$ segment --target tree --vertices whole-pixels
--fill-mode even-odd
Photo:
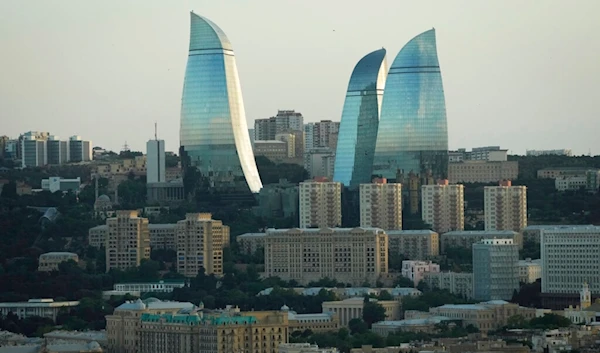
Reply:
[[[381,300],[392,300],[394,299],[392,295],[386,290],[382,290],[379,294],[378,299]]]
[[[0,196],[4,198],[9,198],[13,199],[17,198],[17,186],[15,181],[10,181],[10,182],[6,184],[2,187]]]
[[[366,301],[363,306],[363,321],[367,324],[368,328],[371,328],[372,324],[376,322],[384,321],[386,317],[385,313],[385,309],[379,304],[375,301],[371,301],[371,300],[365,297]]]
[[[414,282],[408,278],[403,276],[398,276],[394,283],[395,286],[406,288],[413,288],[414,286]]]
[[[368,331],[368,327],[367,325],[362,319],[358,318],[354,318],[349,321],[348,326],[348,327],[353,335],[357,333],[364,333]]]

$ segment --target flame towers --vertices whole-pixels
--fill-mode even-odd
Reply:
[[[379,121],[379,115],[387,70],[385,49],[381,49],[368,54],[360,60],[353,70],[349,83],[343,110],[338,139],[334,171],[334,181],[340,182],[349,187],[355,188],[361,184],[370,182]]]
[[[448,160],[448,137],[445,102],[441,74],[437,54],[435,30],[431,29],[415,37],[404,46],[396,57],[388,73],[382,105],[378,130],[372,174],[399,181],[403,175],[411,174],[437,179],[447,178]]]
[[[256,193],[261,189],[262,185],[255,162],[248,131],[240,84],[232,45],[223,31],[216,25],[207,19],[191,12],[191,28],[188,60],[185,75],[181,109],[180,146],[183,168],[193,167],[200,172],[202,179],[208,186],[220,189],[237,191],[249,188],[251,192]]]

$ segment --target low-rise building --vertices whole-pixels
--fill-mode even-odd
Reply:
[[[312,332],[320,332],[337,331],[340,327],[340,323],[338,315],[333,312],[299,314],[285,305],[280,310],[288,313],[289,330],[290,334],[296,331],[302,332],[309,330]]]
[[[158,203],[162,205],[176,205],[186,200],[185,190],[182,179],[176,179],[171,181],[165,182],[150,183],[146,184],[146,197],[148,203]]]
[[[425,260],[439,255],[439,233],[429,230],[393,230],[391,231],[387,231],[389,242],[388,247],[390,255],[402,255],[411,260]]]
[[[279,353],[338,353],[339,351],[335,348],[319,348],[319,346],[308,343],[287,343],[279,345]]]
[[[80,189],[81,185],[81,180],[79,177],[75,179],[66,179],[59,177],[51,177],[47,179],[42,179],[41,184],[42,190],[49,191],[53,193],[58,191],[65,192],[69,192],[78,193]]]
[[[58,271],[60,263],[65,262],[71,260],[78,262],[79,258],[77,254],[68,252],[49,252],[40,255],[38,262],[38,271],[48,272],[51,271]]]
[[[417,286],[421,280],[423,280],[425,274],[431,272],[433,273],[440,272],[440,268],[439,264],[432,263],[431,261],[408,261],[404,260],[406,261],[402,261],[402,268],[401,272],[402,276],[407,278],[413,281],[414,285]]]
[[[83,343],[62,343],[48,344],[44,342],[40,343],[8,347],[0,347],[0,353],[101,353],[104,351],[98,342]]]
[[[107,346],[107,342],[106,331],[76,331],[56,330],[43,334],[44,338],[48,344],[61,343],[84,344],[86,343],[97,342],[101,347],[106,348]]]
[[[100,225],[89,229],[88,234],[88,245],[94,247],[100,248],[101,247],[105,247],[105,243],[107,238],[108,232],[108,225]]]
[[[253,145],[254,155],[257,156],[263,156],[276,163],[281,162],[288,158],[288,143],[278,140],[255,140]]]
[[[536,281],[541,278],[542,271],[541,264],[541,259],[532,260],[531,258],[528,258],[524,260],[519,260],[518,264],[519,268],[519,282],[524,283],[532,283]]]
[[[512,239],[519,247],[521,250],[523,246],[522,234],[514,231],[488,231],[474,230],[472,231],[454,231],[441,234],[440,239],[440,251],[442,254],[446,254],[448,248],[455,247],[459,247],[467,249],[471,249],[473,244],[485,239]]]
[[[23,319],[34,316],[44,317],[55,321],[59,311],[66,309],[66,310],[79,305],[79,301],[62,301],[56,302],[52,299],[30,299],[26,302],[8,302],[0,303],[0,314],[5,317],[8,313],[12,313],[16,315],[21,319]]]
[[[555,179],[555,189],[558,191],[568,191],[566,190],[576,191],[582,189],[592,192],[597,191],[600,183],[600,170],[587,170],[584,175],[572,176],[560,176]]]
[[[113,288],[115,291],[124,292],[155,293],[171,293],[176,288],[181,288],[185,287],[186,283],[184,280],[161,280],[157,282],[128,283],[122,283],[114,284]]]
[[[455,320],[462,320],[463,326],[472,325],[481,331],[486,332],[490,330],[495,330],[507,325],[509,318],[515,315],[521,315],[524,319],[529,320],[536,317],[536,309],[524,307],[501,300],[495,300],[491,301],[476,304],[448,304],[429,309],[429,314],[435,316],[443,316]],[[411,318],[412,313],[408,311],[405,314],[407,318]]]
[[[469,299],[473,297],[473,274],[466,272],[462,273],[454,272],[429,272],[424,274],[423,281],[431,288],[442,289],[447,290],[451,293],[458,296]]]
[[[443,316],[434,316],[420,319],[409,319],[393,321],[382,321],[373,324],[371,330],[375,333],[385,337],[385,336],[401,331],[415,332],[434,333],[437,331],[437,325],[443,322],[452,321],[448,318]]]
[[[245,233],[236,237],[236,241],[238,245],[240,252],[246,254],[250,255],[255,253],[259,249],[264,249],[265,241],[265,237],[266,233]]]
[[[547,167],[549,168],[544,168],[537,171],[537,179],[555,179],[561,177],[581,176],[585,176],[588,171],[595,172],[600,172],[600,169],[595,168],[579,167]]]
[[[489,183],[498,182],[502,180],[514,180],[518,178],[518,172],[519,170],[517,161],[493,161],[470,160],[448,164],[448,179],[451,184],[460,183]]]
[[[327,301],[322,303],[322,312],[332,312],[338,315],[341,326],[347,327],[351,319],[363,317],[363,310],[365,302],[365,298],[361,297],[355,297],[337,301]],[[379,300],[371,298],[370,300],[382,306],[385,310],[386,320],[399,320],[401,317],[401,302],[396,300],[391,300],[387,301],[383,300]]]

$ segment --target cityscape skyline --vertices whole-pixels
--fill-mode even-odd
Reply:
[[[232,6],[188,1],[180,4],[158,5],[141,8],[131,2],[114,5],[66,2],[54,7],[39,1],[35,8],[11,3],[0,4],[0,40],[7,44],[6,64],[0,71],[0,116],[17,122],[5,127],[1,133],[12,137],[29,130],[50,131],[63,136],[74,130],[103,147],[118,151],[125,141],[135,150],[143,151],[145,142],[153,136],[153,123],[158,122],[160,138],[166,140],[166,150],[177,152],[181,87],[185,65],[183,58],[189,24],[181,20],[191,9],[210,18],[226,30],[236,46],[240,76],[246,100],[249,127],[255,119],[270,117],[276,109],[293,109],[304,114],[307,123],[324,119],[340,121],[347,77],[357,57],[380,45],[393,54],[415,34],[432,27],[437,27],[440,59],[443,63],[450,148],[499,145],[510,149],[513,154],[524,154],[526,149],[571,148],[575,155],[600,153],[594,142],[594,133],[600,125],[594,103],[594,85],[600,77],[594,65],[600,46],[592,37],[596,26],[593,16],[600,6],[597,2],[579,2],[576,8],[558,1],[541,9],[532,4],[515,5],[492,1],[484,3],[461,2],[464,6],[437,4],[438,12],[425,11],[431,4],[407,5],[388,3],[389,11],[377,14],[377,26],[354,28],[353,23],[359,15],[367,17],[374,11],[345,2],[348,14],[343,19],[333,16],[340,2],[327,3],[319,14],[312,14],[310,2],[287,7],[274,1],[238,4],[232,15]],[[263,14],[264,21],[248,28],[248,15],[255,11]],[[278,42],[277,52],[254,50],[262,42]],[[308,21],[314,25],[305,31],[299,31],[294,24]],[[54,51],[39,55],[39,44]],[[328,72],[327,80],[316,81],[324,69]],[[280,16],[292,10],[296,16]],[[566,21],[576,15],[579,21]]]

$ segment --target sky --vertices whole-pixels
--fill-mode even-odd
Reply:
[[[167,150],[178,151],[180,105],[189,39],[189,11],[205,16],[222,28],[232,42],[235,51],[249,128],[254,120],[275,115],[278,109],[295,109],[303,114],[306,122],[328,119],[339,121],[349,78],[355,63],[368,52],[384,47],[388,50],[388,65],[407,41],[432,27],[436,29],[438,51],[446,99],[450,149],[498,145],[515,154],[524,154],[526,149],[547,149],[570,148],[576,154],[600,154],[600,79],[599,0],[558,1],[474,0],[405,1],[381,0],[373,2],[350,0],[87,0],[0,1],[0,135],[16,136],[30,130],[47,131],[64,139],[77,134],[99,146],[119,151],[126,142],[132,150],[144,150],[146,141],[154,136],[154,122],[158,124],[159,138],[165,139]]]

